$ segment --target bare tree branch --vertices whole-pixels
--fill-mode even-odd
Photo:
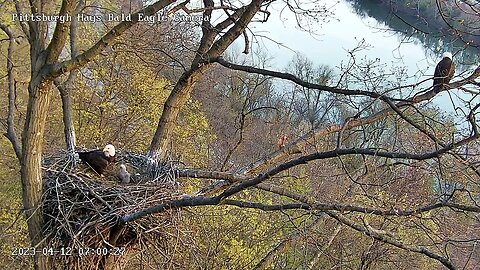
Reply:
[[[30,34],[29,27],[24,21],[20,21],[19,23],[23,32],[27,38],[27,40],[30,40]],[[18,0],[14,0],[16,12],[18,14],[16,15],[23,14],[23,11]]]
[[[310,205],[303,203],[299,203],[281,204],[271,205],[260,203],[251,202],[235,200],[226,199],[220,204],[235,206],[242,208],[258,209],[264,211],[275,211],[286,210],[297,209],[312,210],[312,207]]]
[[[58,80],[58,78],[53,81],[60,93],[62,102],[63,119],[64,127],[64,132],[66,147],[68,153],[73,154],[76,144],[76,139],[72,113],[72,104],[71,89],[73,86],[73,82],[77,74],[77,70],[71,70],[66,81],[62,83]],[[70,53],[72,59],[78,55],[77,37],[78,25],[78,20],[72,20],[70,27]],[[85,5],[85,1],[81,0],[76,7],[73,16],[75,16],[81,12]]]
[[[281,151],[276,151],[255,162],[248,165],[239,170],[238,173],[243,174],[249,174],[257,172],[263,168],[275,164],[293,154],[299,153],[304,146],[321,138],[329,134],[358,126],[360,126],[377,121],[395,112],[392,108],[386,109],[367,117],[354,119],[344,124],[346,125],[332,125],[326,128],[310,132],[293,142],[289,144]],[[436,151],[420,155],[414,155],[406,153],[391,153],[387,154],[378,152],[380,156],[392,158],[400,158],[422,160],[432,158],[445,153],[452,149],[469,142],[473,141],[479,137],[479,133],[466,138],[454,143],[447,144],[442,148]],[[203,189],[203,193],[209,193],[222,187],[229,184],[226,180],[221,182],[212,184],[212,185]],[[431,97],[432,93],[434,96],[434,91],[429,91],[429,92],[412,99],[412,102],[419,102]],[[456,83],[467,83],[480,75],[480,68],[478,68],[469,78]],[[376,155],[372,153],[366,153],[371,150],[364,149],[357,153],[358,154]],[[411,102],[400,102],[395,106],[400,107],[409,105]],[[311,154],[314,155],[321,155],[321,153]],[[338,154],[342,152],[347,149],[343,149]]]
[[[272,164],[277,163],[292,154],[297,153],[307,145],[318,140],[327,135],[341,131],[343,129],[347,130],[375,122],[395,113],[390,107],[369,116],[350,120],[346,125],[334,124],[327,127],[311,131],[298,139],[289,144],[281,151],[276,151],[269,154],[263,158],[245,166],[238,172],[246,174],[252,173]],[[408,99],[408,101],[395,104],[398,108],[418,103],[432,99],[437,94],[432,90]],[[449,88],[456,88],[474,82],[480,75],[480,65],[470,76],[462,80],[450,83]]]
[[[150,16],[174,2],[174,0],[160,0],[141,10],[131,15],[132,21],[124,21],[118,24],[107,33],[94,45],[83,53],[69,60],[60,63],[56,63],[51,65],[47,65],[45,73],[48,77],[54,78],[74,69],[81,67],[90,61],[107,47],[112,44],[114,40],[128,29],[139,21],[139,14],[143,14],[145,16]]]
[[[264,69],[258,68],[242,65],[238,65],[227,61],[220,57],[214,59],[212,59],[212,62],[216,62],[229,69],[244,71],[250,73],[260,74],[265,76],[269,76],[282,79],[288,80],[306,88],[322,90],[328,92],[335,94],[340,94],[348,96],[366,96],[378,99],[384,100],[404,101],[408,101],[401,99],[391,98],[385,95],[370,91],[356,90],[343,89],[307,82],[289,73],[273,71]]]
[[[59,56],[63,49],[67,40],[69,32],[71,21],[68,20],[63,23],[57,22],[51,41],[46,50],[46,52],[48,55],[46,61],[47,64],[51,64],[57,61]],[[59,16],[71,16],[76,6],[76,1],[70,0],[64,0],[60,9]]]
[[[442,255],[436,253],[424,247],[420,246],[409,245],[402,242],[379,230],[372,229],[368,226],[362,225],[348,218],[341,214],[334,211],[325,211],[325,213],[342,223],[356,230],[374,238],[377,240],[384,242],[405,250],[413,252],[422,254],[438,261],[442,264],[449,269],[453,270],[457,269],[449,258]]]
[[[195,196],[197,197],[187,196],[178,200],[164,203],[124,216],[120,223],[124,223],[142,218],[147,215],[162,212],[170,209],[174,209],[189,206],[212,205],[218,204],[227,198],[250,187],[255,186],[272,177],[284,171],[299,165],[307,163],[314,160],[332,158],[344,155],[354,155],[358,154],[390,158],[421,160],[431,159],[439,156],[445,153],[452,148],[462,145],[476,138],[471,137],[451,144],[447,148],[443,148],[436,151],[423,154],[397,153],[393,152],[386,152],[375,149],[338,149],[331,151],[315,153],[297,158],[279,165],[262,174],[250,179],[236,183],[217,196],[211,197]],[[208,176],[208,174],[203,174],[203,176]],[[233,176],[232,179],[236,180]],[[219,175],[220,177],[225,175]]]
[[[299,238],[303,235],[309,233],[313,230],[319,225],[321,220],[324,220],[320,217],[318,217],[302,231],[295,231],[289,235],[283,240],[277,244],[274,248],[269,251],[266,256],[265,256],[256,264],[252,270],[256,270],[265,269],[268,265],[274,258],[275,255],[284,251],[287,247],[289,242],[294,241]]]
[[[214,179],[226,179],[234,182],[243,181],[248,179],[246,176],[223,172],[213,171],[209,171],[190,169],[177,169],[176,172],[177,173],[179,177],[195,178]]]
[[[326,245],[323,246],[321,250],[318,251],[314,258],[310,261],[309,265],[309,269],[316,269],[315,266],[319,261],[322,255],[332,244],[335,238],[340,232],[342,230],[342,226],[340,222],[336,227],[334,231],[330,237]]]
[[[9,43],[7,53],[7,60],[6,67],[7,71],[8,89],[8,104],[7,127],[7,131],[4,135],[8,138],[12,145],[17,158],[20,163],[21,160],[22,147],[15,130],[14,120],[15,104],[15,85],[13,71],[13,48],[15,39],[12,32],[8,28],[8,27],[0,23],[0,28],[5,32],[9,39]]]
[[[210,23],[203,21],[202,26],[203,36],[195,58],[192,63],[190,70],[184,72],[171,92],[165,103],[163,112],[158,122],[157,128],[149,148],[148,155],[153,158],[157,158],[166,154],[171,138],[171,134],[181,108],[189,97],[197,81],[202,77],[204,72],[210,67],[210,63],[209,59],[219,57],[242,33],[261,7],[264,0],[253,0],[250,4],[246,5],[242,12],[239,14],[239,18],[225,33],[215,40],[217,34],[210,27]],[[204,2],[207,7],[213,5],[212,0],[205,0]],[[230,18],[219,24],[230,25]],[[212,10],[206,10],[204,16],[209,12]]]
[[[221,10],[231,9],[233,9],[228,6],[223,5],[219,6],[206,6],[203,8],[198,8],[190,9],[187,7],[186,6],[189,2],[190,4],[190,0],[187,0],[177,5],[171,9],[169,10],[168,15],[170,15],[174,13],[179,10],[183,10],[184,12],[188,14],[204,12],[208,10],[218,10],[223,9]]]

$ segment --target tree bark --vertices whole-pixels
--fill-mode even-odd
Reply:
[[[78,70],[72,70],[69,75],[63,87],[59,87],[62,102],[62,106],[64,127],[64,132],[67,151],[68,153],[73,154],[75,149],[76,143],[75,129],[74,128],[72,112],[71,90],[73,85],[73,82],[77,74]],[[78,20],[72,20],[70,27],[70,52],[72,58],[78,56],[77,35],[78,25]],[[79,1],[74,13],[73,16],[79,14],[85,5],[84,1]]]
[[[188,99],[195,85],[209,66],[208,64],[197,67],[193,67],[182,75],[169,96],[164,105],[164,108],[156,131],[150,146],[149,156],[154,158],[159,157],[163,157],[166,153],[172,132],[180,110]]]
[[[15,100],[15,82],[13,72],[14,65],[13,62],[13,50],[14,44],[15,39],[13,34],[8,27],[0,23],[0,27],[7,35],[9,39],[9,43],[7,51],[7,62],[6,66],[7,70],[8,92],[8,104],[7,127],[7,134],[3,134],[9,139],[12,144],[15,154],[20,163],[22,153],[21,146],[16,133],[15,128],[14,120]]]
[[[42,230],[43,224],[43,212],[41,202],[43,191],[43,186],[41,164],[43,149],[45,126],[51,95],[52,82],[48,81],[37,84],[31,82],[29,86],[29,92],[30,92],[26,119],[22,141],[23,149],[21,163],[21,174],[23,193],[23,204],[32,246],[41,248],[41,243],[44,238]],[[42,253],[35,254],[35,269],[51,269],[48,264],[48,257],[39,255]]]
[[[202,22],[203,30],[203,35],[195,58],[190,69],[183,74],[173,89],[166,102],[154,136],[150,145],[148,155],[153,158],[164,157],[167,151],[171,138],[172,131],[175,125],[180,110],[188,99],[196,83],[211,64],[211,59],[218,58],[245,30],[255,15],[259,11],[264,0],[254,0],[248,5],[244,9],[240,9],[228,19],[218,24],[213,28],[211,28],[210,23]],[[217,33],[221,32],[234,22],[234,24],[220,37],[214,42]],[[205,1],[205,6],[211,6],[214,4],[210,1]],[[216,33],[211,31],[215,29]],[[238,20],[234,20],[238,17]]]
[[[76,142],[75,131],[73,123],[72,110],[72,104],[71,100],[70,89],[64,91],[60,90],[61,94],[62,105],[63,117],[64,127],[64,131],[66,147],[68,153],[74,153]],[[71,71],[74,72],[76,71]]]
[[[29,86],[29,97],[24,129],[22,135],[21,177],[22,182],[23,204],[25,214],[32,247],[36,247],[38,251],[41,250],[44,237],[42,228],[44,223],[42,204],[43,184],[41,162],[42,156],[46,121],[52,93],[53,80],[47,80],[48,72],[46,67],[56,62],[62,51],[68,36],[70,24],[66,23],[56,24],[52,39],[47,48],[45,48],[45,38],[41,35],[47,32],[40,30],[46,23],[29,22],[30,33],[29,44],[30,42],[31,76]],[[42,256],[40,252],[36,252],[34,259],[34,266],[36,270],[53,269],[47,256]],[[64,0],[62,4],[58,15],[70,15],[74,9],[76,1],[72,1]],[[39,14],[43,11],[40,5],[40,1],[35,2],[31,2],[32,14]]]
[[[47,22],[31,21],[20,24],[24,33],[27,37],[30,45],[31,74],[29,86],[29,97],[24,128],[22,134],[22,149],[20,157],[24,213],[26,217],[31,243],[33,247],[41,250],[44,237],[42,229],[43,225],[43,215],[42,202],[43,186],[41,162],[42,156],[46,121],[52,93],[53,81],[61,75],[78,68],[84,65],[102,52],[102,50],[111,44],[113,40],[139,21],[139,14],[151,15],[175,1],[171,0],[159,0],[142,10],[132,15],[132,21],[125,21],[118,24],[100,39],[97,43],[76,57],[76,53],[72,53],[72,59],[60,63],[58,59],[65,46],[69,32],[70,22],[56,24],[53,34],[47,47]],[[71,113],[67,112],[64,116],[67,145],[68,150],[73,149],[75,143],[73,129],[71,123]],[[34,269],[53,269],[52,261],[45,256],[40,256],[41,252],[37,252],[34,261]],[[78,1],[68,0],[63,0],[58,15],[63,16],[72,14]],[[30,14],[39,15],[44,12],[42,4],[46,1],[30,1]],[[62,98],[64,105],[64,112],[70,110],[71,102],[68,91]],[[18,13],[22,13],[20,4],[16,1],[15,5]],[[19,146],[15,149],[18,153]],[[199,77],[193,76],[194,79]]]
[[[60,93],[62,102],[62,106],[64,129],[64,133],[67,152],[70,154],[74,154],[76,143],[76,139],[72,113],[71,88],[72,90],[73,83],[78,71],[76,70],[72,70],[69,75],[67,79],[64,84],[59,83],[59,84],[56,83]],[[70,28],[70,48],[71,58],[77,57],[78,55],[77,36],[78,24],[77,20],[72,20]],[[84,1],[79,1],[79,4],[77,6],[73,15],[74,16],[79,13],[84,6],[85,5]]]

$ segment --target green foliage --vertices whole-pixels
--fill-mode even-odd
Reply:
[[[12,148],[10,144],[6,138],[2,136],[0,139],[0,152],[3,153],[0,163],[0,195],[0,206],[0,261],[2,264],[2,269],[29,269],[31,266],[30,256],[11,256],[15,248],[30,247],[27,226],[23,216],[20,216],[22,207],[22,193],[18,162],[14,156]]]
[[[208,160],[208,146],[217,138],[209,126],[209,122],[201,108],[201,102],[191,99],[187,101],[187,105],[183,108],[181,116],[174,131],[172,142],[176,147],[174,148],[194,167],[206,167]]]
[[[157,127],[158,122],[163,110],[163,105],[172,88],[170,83],[165,79],[158,77],[148,65],[142,65],[137,62],[138,58],[131,54],[121,52],[113,54],[110,58],[104,57],[98,60],[84,71],[91,73],[91,77],[84,77],[76,83],[74,95],[75,103],[75,124],[78,144],[89,147],[100,146],[108,142],[114,143],[125,149],[140,152],[146,152]],[[173,148],[182,156],[183,160],[194,166],[200,167],[206,164],[209,143],[215,139],[199,101],[189,100],[182,110],[173,137]]]
[[[433,269],[438,265],[423,256],[402,251],[347,228],[329,242],[331,234],[339,224],[327,217],[313,230],[307,229],[319,214],[301,210],[268,212],[221,205],[178,211],[187,217],[184,224],[188,231],[177,240],[193,245],[187,250],[172,248],[175,257],[186,258],[178,263],[178,268],[191,269],[250,269],[280,243],[287,243],[268,266],[269,269],[304,269],[313,257],[321,256],[315,266],[320,269],[339,267],[365,269],[365,265],[379,269],[398,268]],[[163,104],[172,90],[172,82],[157,69],[156,53],[140,52],[138,39],[119,38],[112,49],[82,69],[73,89],[76,134],[79,144],[92,147],[111,142],[124,149],[142,152],[147,150],[163,110]],[[271,179],[273,183],[291,191],[328,203],[341,203],[387,209],[401,209],[416,208],[432,200],[432,186],[437,178],[443,182],[454,181],[472,189],[476,184],[468,173],[461,174],[451,168],[463,168],[453,160],[438,160],[438,164],[400,160],[405,164],[395,164],[398,160],[352,155],[299,166]],[[212,87],[230,101],[228,109],[218,110],[214,101],[210,104],[213,117],[249,115],[243,130],[246,140],[254,139],[255,154],[262,156],[271,150],[272,143],[263,145],[257,144],[257,137],[266,137],[265,131],[272,127],[259,120],[274,119],[260,110],[248,114],[255,109],[272,105],[273,89],[271,81],[260,76],[233,71],[222,84]],[[17,219],[21,204],[21,189],[16,162],[4,137],[0,141],[0,152],[9,154],[0,161],[0,203],[5,206],[0,209],[1,248],[0,261],[7,267],[28,267],[28,258],[11,258],[12,248],[28,246],[26,226],[22,218]],[[367,214],[344,213],[356,222],[391,232],[406,244],[425,246],[442,242],[443,224],[454,224],[456,229],[476,224],[473,215],[458,216],[447,209],[409,217],[382,217]],[[173,131],[172,148],[189,167],[208,167],[212,161],[210,153],[230,150],[208,148],[221,134],[213,130],[200,100],[190,99],[182,109],[177,125]],[[426,136],[398,117],[390,117],[370,125],[365,125],[362,130],[345,131],[342,143],[344,147],[374,147],[397,152],[424,152],[438,146]],[[308,123],[308,129],[327,123],[322,116],[339,123],[352,114],[351,110],[365,107],[364,99],[347,100],[315,90],[296,87],[292,105],[296,106],[288,117],[293,128],[295,121]],[[451,134],[457,132],[454,121],[436,108],[424,107],[417,110],[405,110],[403,114],[445,143],[451,142]],[[305,56],[291,62],[295,74],[308,81],[328,86],[333,74],[332,70],[325,66],[315,67]],[[385,70],[374,60],[356,74],[369,90],[381,91],[392,84],[385,81]],[[49,146],[59,147],[63,145],[60,101],[57,94],[50,109],[47,140]],[[236,199],[267,204],[291,203],[292,199],[251,189],[235,196]],[[79,26],[79,47],[81,51],[93,44],[102,33],[95,24],[84,23]],[[303,152],[330,150],[336,146],[336,136],[326,136]],[[19,115],[24,111],[23,100],[29,77],[18,76]],[[435,3],[430,0],[420,1],[402,1],[407,8],[423,12]],[[205,184],[205,180],[193,180],[184,184],[185,192],[193,192]],[[363,114],[374,113],[385,108],[375,102],[364,109]],[[28,59],[27,45],[16,52],[18,59]],[[113,2],[100,1],[104,9],[118,10],[118,6]],[[240,150],[235,153],[242,162],[254,156]],[[460,202],[471,203],[470,193],[454,197]],[[28,65],[19,67],[17,60],[16,73],[28,74]],[[446,6],[446,15],[453,18],[455,11]],[[12,4],[7,3],[4,10],[12,10]],[[226,136],[227,145],[236,141]],[[302,135],[298,124],[295,136]],[[0,73],[5,74],[4,66],[0,66]],[[50,8],[58,8],[55,1]],[[5,97],[1,97],[2,104],[6,104]],[[8,21],[3,13],[2,21]],[[396,79],[403,83],[401,75]],[[1,87],[6,89],[4,79]],[[434,171],[438,165],[442,170]]]
[[[2,2],[2,11],[0,14],[0,23],[1,21],[4,26],[10,27],[14,25],[15,25],[15,20],[12,19],[12,14],[15,14],[15,9],[14,2],[12,1],[6,1]],[[7,36],[1,29],[0,32],[0,40],[1,40],[8,37]]]
[[[169,82],[161,79],[156,79],[152,71],[140,65],[135,64],[131,56],[124,54],[112,59],[102,59],[95,63],[92,73],[92,77],[83,81],[77,88],[74,95],[75,99],[76,125],[79,143],[89,146],[96,145],[102,145],[107,142],[117,143],[123,147],[130,150],[144,152],[155,130],[157,121],[160,116],[162,105],[168,93]]]
[[[277,213],[267,213],[256,210],[240,209],[235,207],[225,206],[213,208],[198,208],[194,209],[188,221],[187,227],[192,229],[195,247],[190,255],[190,262],[185,262],[187,268],[194,268],[199,267],[203,269],[251,269],[279,240],[284,238],[283,229],[284,223],[287,217]],[[279,222],[270,222],[274,220]]]

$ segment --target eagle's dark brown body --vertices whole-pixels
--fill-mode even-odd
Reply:
[[[80,160],[86,163],[94,170],[101,175],[105,172],[105,170],[109,164],[115,162],[116,157],[115,156],[115,151],[113,146],[108,146],[108,144],[104,150],[96,150],[85,152],[80,152],[78,153]],[[110,155],[109,153],[108,149],[110,151]],[[112,150],[113,147],[113,152]]]
[[[445,54],[444,53],[444,58],[437,64],[434,75],[434,83],[433,81],[434,91],[437,93],[444,89],[447,84],[449,84],[449,83],[455,72],[455,65],[453,61],[450,56],[445,56]]]

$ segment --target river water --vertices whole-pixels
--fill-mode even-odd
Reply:
[[[298,28],[296,20],[292,13],[282,10],[282,6],[273,6],[273,12],[267,23],[254,25],[251,30],[260,36],[252,40],[254,49],[260,48],[267,52],[272,58],[269,62],[269,68],[281,71],[286,70],[289,62],[297,54],[304,55],[316,64],[326,64],[336,69],[337,74],[341,71],[337,68],[343,63],[348,62],[350,56],[348,52],[357,47],[362,42],[368,47],[356,53],[356,57],[374,60],[376,59],[388,69],[398,67],[405,68],[410,78],[403,85],[419,82],[432,77],[440,55],[446,50],[454,52],[459,49],[445,41],[439,39],[432,41],[431,37],[427,44],[426,38],[409,36],[407,39],[403,33],[408,27],[404,25],[402,29],[392,29],[383,22],[378,21],[368,15],[367,10],[363,11],[344,0],[327,0],[322,2],[331,14],[324,22],[312,24],[309,29],[314,33],[309,33]],[[446,92],[435,99],[434,103],[449,112],[454,112],[451,98]],[[457,75],[463,71],[469,75],[465,70],[472,66],[462,66],[457,60]],[[419,89],[426,89],[432,85],[433,81],[429,80],[420,85]],[[454,90],[453,94],[465,98],[464,94]],[[241,48],[242,44],[237,42],[237,49]],[[473,50],[469,55],[478,55]],[[470,63],[477,61],[472,58]],[[453,78],[454,81],[461,78]]]
[[[272,12],[269,22],[264,25],[258,26],[252,30],[269,37],[272,41],[265,39],[259,41],[260,45],[268,49],[268,53],[273,56],[274,60],[273,66],[286,66],[297,52],[304,55],[317,64],[327,64],[331,66],[337,66],[342,62],[348,61],[349,57],[348,51],[353,50],[363,39],[369,48],[358,53],[359,58],[367,57],[373,59],[379,59],[384,63],[396,66],[407,66],[409,70],[428,72],[428,69],[435,65],[437,59],[427,55],[425,50],[420,41],[402,41],[403,37],[390,31],[385,31],[388,27],[372,18],[367,16],[362,17],[355,13],[354,9],[348,2],[328,0],[324,1],[333,16],[327,22],[314,25],[310,27],[313,34],[298,29],[295,18],[292,14],[285,11],[280,17],[279,12]]]

